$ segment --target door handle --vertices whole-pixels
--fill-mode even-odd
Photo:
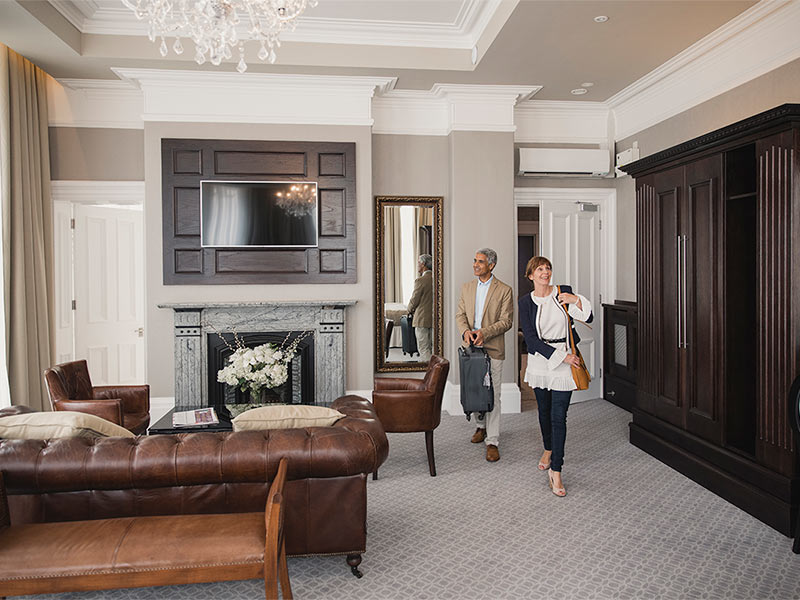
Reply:
[[[681,290],[682,275],[681,270],[681,237],[679,234],[676,238],[676,269],[677,273],[676,278],[676,283],[677,287],[676,292],[676,328],[677,346],[679,350],[682,346],[681,333],[682,335],[682,324],[681,313],[682,309],[681,302],[682,295]]]
[[[687,311],[688,307],[687,298],[687,281],[686,257],[687,251],[686,247],[687,241],[687,235],[682,235],[683,247],[682,255],[683,263],[682,267],[683,283],[682,287],[683,295],[683,347],[688,348],[687,321]]]

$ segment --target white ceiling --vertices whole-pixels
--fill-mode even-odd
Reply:
[[[536,99],[604,101],[757,3],[753,0],[319,0],[319,6],[309,9],[294,32],[284,34],[276,65],[261,64],[255,56],[256,46],[247,53],[249,72],[318,74],[397,76],[397,89],[430,89],[435,83],[542,85]],[[157,45],[147,40],[144,27],[119,0],[0,0],[0,40],[59,78],[114,79],[111,67],[233,71],[234,62],[215,68],[195,65],[189,50],[180,56],[159,57]],[[587,94],[576,98],[569,91],[588,81],[594,83]],[[600,25],[593,22],[596,15],[608,15],[609,21]],[[472,62],[473,46],[477,54],[477,65]]]

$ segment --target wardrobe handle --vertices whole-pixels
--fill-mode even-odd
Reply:
[[[682,255],[683,263],[681,271],[682,271],[683,281],[682,289],[683,295],[683,347],[688,348],[687,321],[688,321],[687,314],[687,280],[686,282],[687,275],[686,262],[687,248],[686,250],[687,239],[686,235],[682,235],[683,246]]]
[[[682,333],[682,311],[681,300],[682,296],[681,289],[682,282],[681,261],[681,237],[679,234],[676,238],[676,256],[677,282],[677,300],[676,304],[677,320],[676,326],[677,334],[677,346],[680,350],[682,346],[682,341],[681,337]]]

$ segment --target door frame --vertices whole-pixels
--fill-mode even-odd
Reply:
[[[542,201],[573,204],[581,201],[599,205],[600,233],[600,267],[599,286],[601,303],[614,303],[616,296],[616,259],[617,255],[616,232],[616,214],[617,192],[616,188],[592,188],[514,187],[515,208],[529,206],[541,206]],[[603,354],[602,331],[599,331],[599,355],[602,390],[602,367],[604,358]],[[602,306],[597,306],[594,311],[595,319],[602,325]],[[517,210],[514,210],[514,231],[518,231]],[[515,257],[517,253],[517,241],[514,235]],[[515,297],[519,296],[519,290],[515,288]],[[516,363],[516,370],[519,371],[520,365]],[[540,238],[542,225],[540,218]],[[514,288],[518,287],[515,279]]]
[[[72,302],[74,298],[74,242],[71,221],[74,217],[73,206],[78,205],[141,206],[144,212],[145,186],[144,181],[107,181],[51,180],[51,198],[54,218],[53,222],[54,252],[56,263],[54,287],[55,303],[56,353],[70,348],[70,361],[75,358],[75,324]],[[145,272],[143,276],[144,287],[147,283],[146,261],[142,261]],[[144,310],[145,328],[145,350],[147,331],[147,312]],[[146,378],[147,372],[147,361],[145,356],[143,368]],[[55,363],[62,362],[63,356],[55,355]],[[143,299],[147,297],[145,287],[142,291]],[[63,272],[68,269],[69,277]]]

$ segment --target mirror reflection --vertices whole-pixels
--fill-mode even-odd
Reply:
[[[378,197],[377,213],[378,237],[378,294],[376,328],[376,340],[380,340],[380,346],[376,350],[376,365],[378,370],[418,370],[424,368],[432,354],[441,352],[441,333],[436,331],[441,327],[441,315],[436,301],[441,289],[441,273],[437,273],[437,265],[441,265],[440,198]]]
[[[428,361],[432,352],[433,304],[432,251],[432,207],[386,206],[384,210],[384,236],[385,244],[384,283],[385,294],[384,311],[387,326],[391,323],[392,327],[386,360],[390,362],[402,362]]]

